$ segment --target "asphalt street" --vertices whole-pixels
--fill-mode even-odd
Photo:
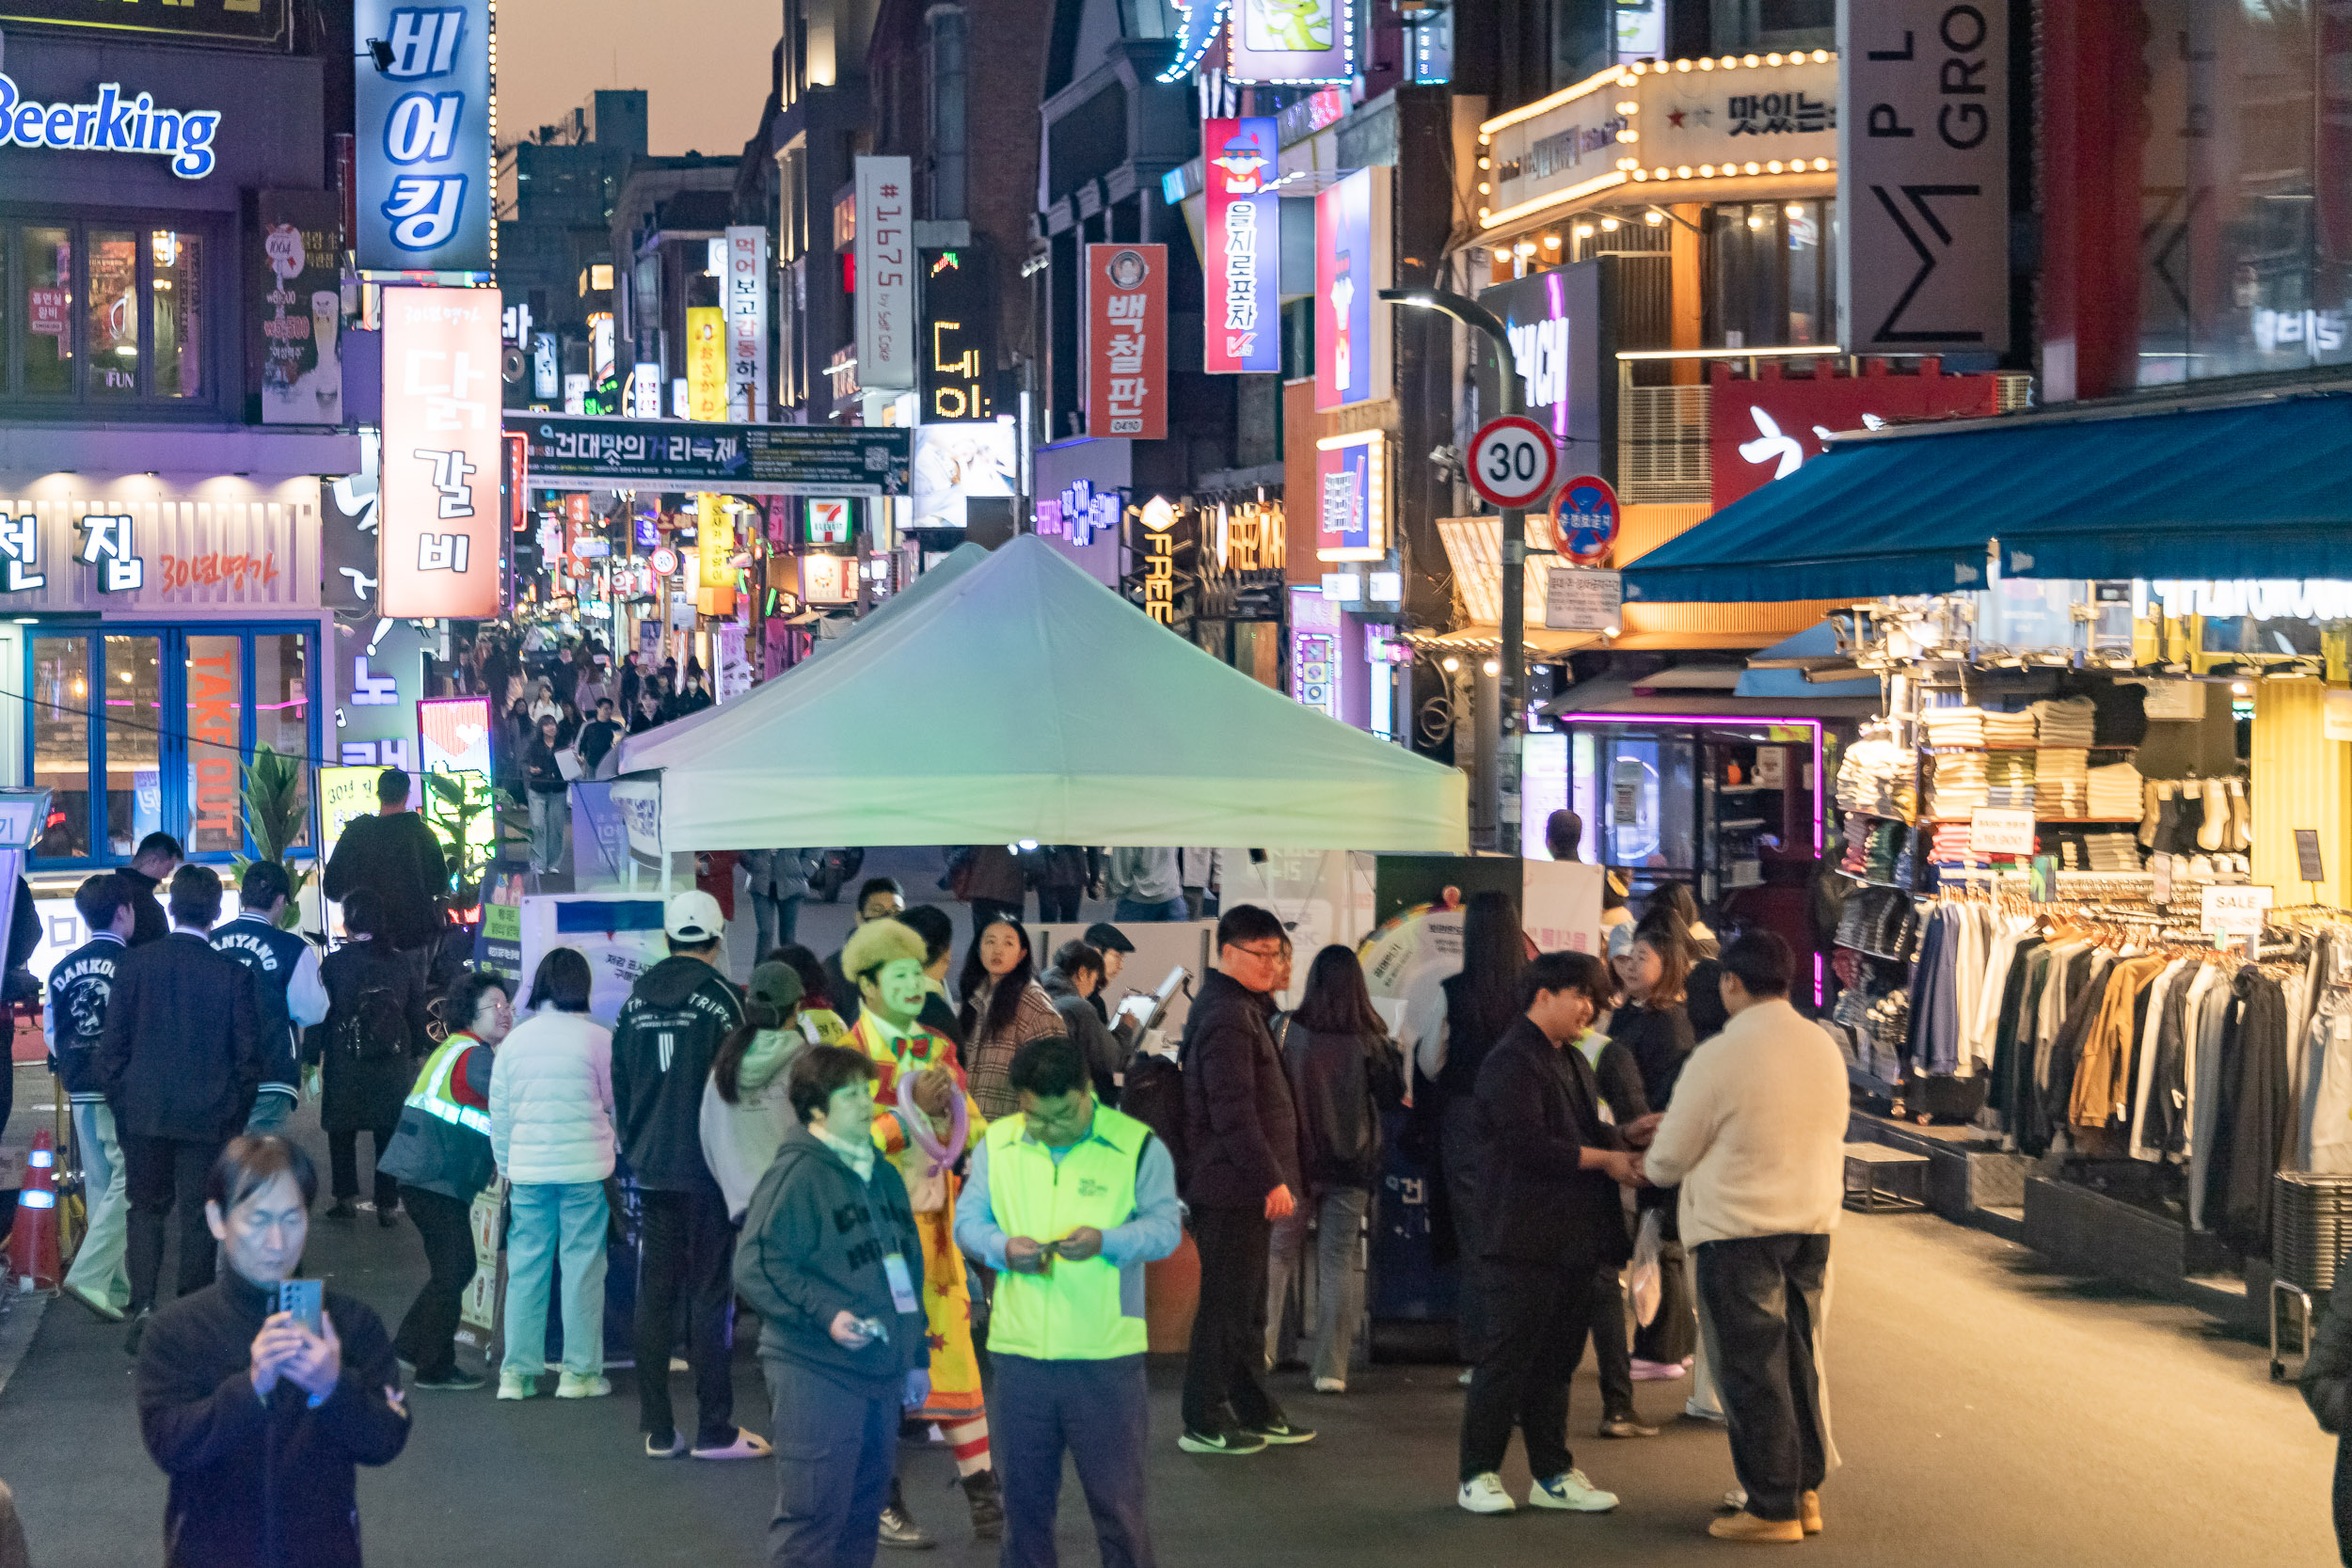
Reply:
[[[1801,1549],[1821,1564],[1999,1565],[2318,1564],[2335,1561],[2327,1511],[2332,1451],[2291,1387],[2269,1383],[2261,1348],[2222,1335],[2194,1311],[2047,1275],[2024,1249],[1922,1214],[1853,1215],[1836,1240],[1828,1339],[1835,1434],[1845,1463],[1824,1490],[1827,1530]],[[1311,1394],[1298,1371],[1275,1380],[1294,1418],[1321,1429],[1314,1444],[1241,1460],[1185,1456],[1175,1449],[1177,1362],[1155,1366],[1152,1507],[1161,1561],[1236,1568],[1316,1561],[1417,1568],[1476,1562],[1503,1568],[1602,1559],[1661,1564],[1704,1563],[1738,1554],[1702,1533],[1732,1475],[1721,1428],[1678,1419],[1680,1385],[1644,1385],[1643,1412],[1666,1429],[1650,1441],[1587,1441],[1597,1409],[1589,1367],[1579,1377],[1571,1407],[1579,1465],[1625,1499],[1614,1515],[1471,1518],[1452,1506],[1459,1395],[1452,1365],[1379,1363],[1340,1400]],[[415,1396],[416,1432],[403,1458],[359,1484],[368,1558],[381,1568],[444,1568],[452,1562],[726,1568],[760,1563],[774,1482],[770,1465],[647,1462],[638,1449],[632,1373],[618,1372],[610,1401],[500,1404],[482,1393]],[[16,1490],[38,1568],[103,1568],[160,1560],[164,1482],[139,1447],[121,1333],[66,1300],[49,1306],[0,1398],[0,1477]],[[424,1266],[414,1228],[379,1229],[366,1215],[357,1227],[317,1222],[308,1268],[396,1321]],[[910,1447],[902,1457],[913,1511],[941,1536],[940,1567],[993,1561],[993,1550],[971,1543],[946,1449]],[[1096,1560],[1074,1480],[1066,1493],[1061,1539],[1073,1563]],[[767,1406],[747,1342],[737,1363],[738,1416],[758,1425]],[[818,911],[803,937],[823,951],[844,911]],[[1516,1451],[1506,1481],[1526,1485]]]

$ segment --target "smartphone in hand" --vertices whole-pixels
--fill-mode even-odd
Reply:
[[[316,1279],[290,1279],[278,1283],[276,1310],[289,1314],[313,1336],[323,1336],[323,1283]]]

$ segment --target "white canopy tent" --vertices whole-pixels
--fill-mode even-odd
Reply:
[[[660,848],[674,852],[812,845],[940,845],[1031,841],[1111,846],[1222,844],[1300,849],[1461,852],[1467,846],[1466,782],[1461,774],[1303,707],[1173,635],[1034,536],[1022,536],[942,585],[916,584],[925,598],[857,633],[822,660],[739,702],[625,741],[620,765],[627,795],[639,781],[657,783]]]

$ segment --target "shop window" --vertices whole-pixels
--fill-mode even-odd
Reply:
[[[104,716],[106,788],[103,828],[108,853],[127,859],[139,840],[162,828],[161,746],[163,723],[160,637],[114,634],[103,639],[100,702],[88,705]]]
[[[90,752],[88,639],[37,637],[31,640],[32,687],[31,718],[34,786],[52,790],[50,814],[34,852],[39,857],[76,858],[89,855]]]
[[[1719,204],[1708,211],[1706,227],[1705,331],[1708,347],[1747,349],[1836,343],[1837,333],[1836,255],[1837,212],[1833,199]]]
[[[242,638],[231,636],[191,636],[186,639],[186,718],[188,747],[189,849],[192,854],[236,851],[243,847],[240,780],[243,721]]]
[[[310,700],[310,638],[299,632],[256,635],[252,640],[254,713],[253,731],[255,749],[267,746],[282,756],[302,757],[309,752]],[[310,843],[307,826],[295,844],[306,847]]]
[[[212,238],[203,230],[118,223],[0,223],[0,266],[8,274],[9,328],[0,341],[8,356],[0,394],[29,402],[99,404],[117,410],[145,404],[187,408],[217,400],[210,330]]]

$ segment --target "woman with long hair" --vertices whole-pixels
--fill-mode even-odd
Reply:
[[[1064,1027],[1051,999],[1035,978],[1031,942],[1024,925],[1011,915],[999,914],[980,927],[968,952],[958,987],[962,999],[959,1022],[962,1029],[972,1096],[990,1120],[1017,1112],[1018,1102],[1009,1082],[1010,1062],[1021,1046],[1033,1039],[1064,1034]]]
[[[1664,882],[1656,889],[1648,901],[1644,921],[1661,913],[1670,913],[1679,920],[1686,934],[1686,942],[1692,960],[1718,956],[1719,944],[1715,933],[1702,920],[1694,896],[1687,883]]]
[[[1677,1078],[1696,1042],[1687,1007],[1694,953],[1684,923],[1670,904],[1655,906],[1638,924],[1629,951],[1614,961],[1623,997],[1610,1026],[1613,1042],[1629,1051],[1640,1074],[1648,1112],[1662,1113],[1669,1104]],[[1645,1216],[1655,1212],[1661,1230],[1661,1295],[1655,1315],[1635,1334],[1631,1376],[1638,1381],[1674,1380],[1684,1375],[1695,1348],[1696,1327],[1677,1227],[1677,1188],[1650,1188],[1637,1193],[1637,1208]]]
[[[1472,1287],[1481,1253],[1482,1193],[1478,1173],[1479,1118],[1473,1092],[1486,1054],[1520,1016],[1519,982],[1529,956],[1516,898],[1492,889],[1471,895],[1464,911],[1462,971],[1443,983],[1444,1012],[1438,1028],[1423,1037],[1415,1054],[1420,1075],[1432,1087],[1431,1101],[1438,1117],[1439,1168],[1458,1252],[1463,1287],[1456,1325],[1463,1361],[1472,1361],[1482,1338],[1485,1291]]]
[[[1270,1252],[1267,1356],[1273,1362],[1291,1282],[1299,1266],[1311,1218],[1318,1229],[1318,1316],[1312,1374],[1317,1393],[1344,1393],[1354,1336],[1363,1308],[1364,1279],[1359,1237],[1382,1167],[1382,1115],[1402,1103],[1404,1087],[1398,1053],[1371,1001],[1361,964],[1353,949],[1336,942],[1322,948],[1311,964],[1299,1006],[1278,1026],[1278,1039],[1297,1113],[1306,1198],[1274,1227]]]
[[[541,958],[529,996],[530,1016],[510,1033],[497,1058],[490,1098],[492,1143],[499,1168],[509,1180],[508,1279],[504,1298],[506,1338],[497,1397],[502,1401],[530,1398],[546,1365],[545,1329],[551,1273],[560,1255],[564,1354],[556,1398],[599,1398],[612,1390],[602,1372],[608,1196],[604,1182],[615,1170],[611,1030],[588,1016],[592,973],[583,953],[557,946]]]

